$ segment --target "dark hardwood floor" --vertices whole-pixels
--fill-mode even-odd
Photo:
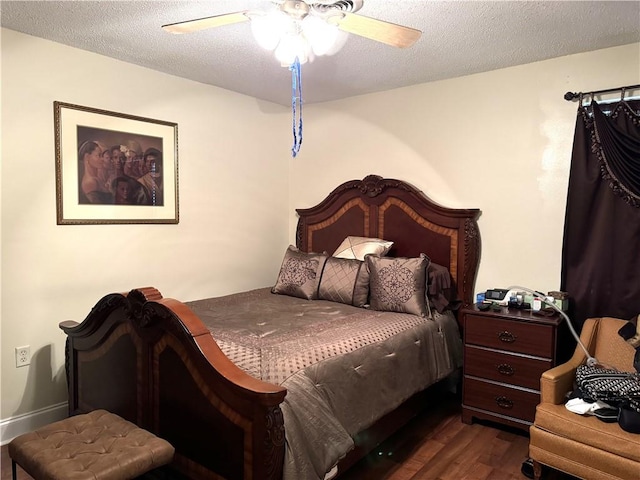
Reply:
[[[460,400],[452,396],[445,396],[436,404],[415,419],[382,444],[374,451],[341,476],[340,480],[521,480],[528,478],[521,473],[522,462],[528,458],[528,436],[526,432],[485,422],[469,425],[462,423]],[[550,470],[544,472],[543,480],[578,480],[571,476]]]
[[[341,480],[523,480],[527,478],[521,472],[522,462],[527,458],[528,440],[526,433],[486,423],[476,423],[468,425],[461,422],[459,399],[453,396],[443,396],[438,403],[417,417],[340,477]],[[11,463],[6,445],[1,448],[1,480],[11,480]],[[553,471],[546,471],[544,480],[577,480],[573,477]],[[18,480],[33,479],[18,467]]]

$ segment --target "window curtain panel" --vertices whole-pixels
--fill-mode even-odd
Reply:
[[[569,314],[576,328],[580,330],[585,320],[591,317],[608,316],[629,319],[640,313],[640,101],[623,101],[602,106],[592,100],[590,106],[579,106],[571,162],[565,218],[562,258],[561,289],[569,294],[571,300]]]

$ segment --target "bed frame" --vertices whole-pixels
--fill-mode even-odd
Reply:
[[[284,454],[284,426],[280,404],[287,393],[284,388],[249,377],[224,355],[203,323],[187,306],[177,300],[163,297],[154,287],[133,289],[127,294],[110,294],[100,299],[82,323],[66,321],[59,326],[67,334],[66,357],[70,416],[102,407],[170,441],[177,451],[171,467],[171,478],[212,479],[281,479]],[[297,246],[304,251],[333,251],[347,235],[376,237],[395,241],[390,256],[415,256],[424,251],[434,262],[449,267],[457,297],[464,303],[473,303],[473,290],[479,260],[480,240],[476,221],[480,213],[478,209],[450,209],[435,204],[416,188],[402,181],[370,175],[361,180],[348,181],[336,188],[317,206],[298,210]],[[376,435],[361,435],[369,441],[358,446],[339,466],[341,472],[401,425],[392,414],[382,419],[377,428],[368,429]],[[398,413],[404,423],[409,416]]]

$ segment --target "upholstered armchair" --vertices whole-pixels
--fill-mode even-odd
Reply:
[[[566,409],[566,394],[574,389],[575,372],[578,366],[586,362],[584,351],[578,345],[569,361],[543,373],[541,380],[541,402],[537,407],[534,422],[530,429],[529,455],[534,462],[534,478],[540,478],[542,464],[586,480],[613,479],[640,480],[640,435],[627,432],[616,423],[606,423],[591,415],[579,415]],[[611,318],[587,319],[583,327],[580,338],[590,354],[602,364],[623,371],[634,372],[633,361],[635,349],[617,333],[627,321]]]

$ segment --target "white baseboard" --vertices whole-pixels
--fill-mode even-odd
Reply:
[[[59,404],[54,405],[35,411],[1,420],[0,423],[0,445],[5,445],[18,436],[34,430],[46,425],[63,419],[68,416],[68,403],[64,402]]]

